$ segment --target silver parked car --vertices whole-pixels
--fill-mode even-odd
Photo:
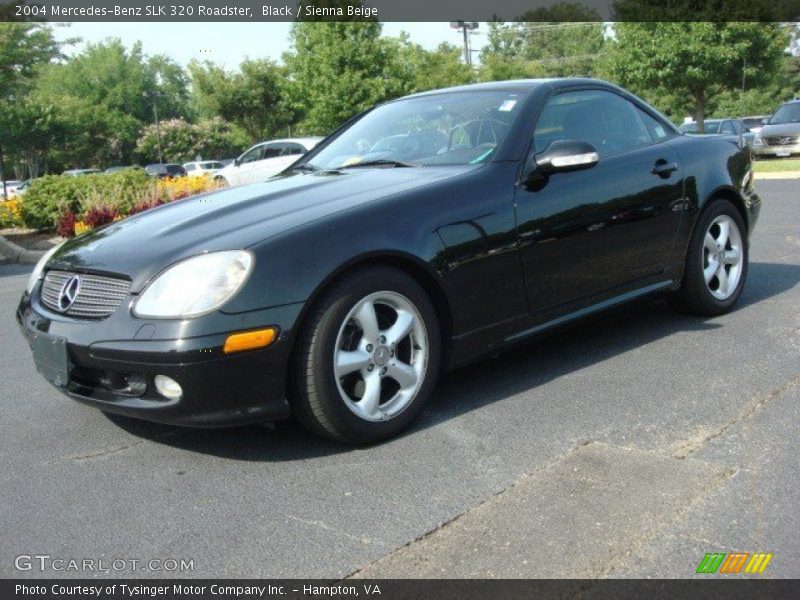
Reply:
[[[793,100],[782,105],[767,122],[756,136],[753,148],[754,154],[759,157],[788,157],[792,155],[800,154],[800,100]]]
[[[752,147],[755,141],[755,133],[750,132],[746,125],[742,128],[742,123],[737,119],[728,118],[726,119],[704,119],[704,134],[711,134],[741,137],[744,144]],[[697,122],[689,122],[681,125],[679,129],[682,133],[698,134]]]

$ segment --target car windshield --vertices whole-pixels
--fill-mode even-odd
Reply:
[[[505,138],[518,111],[524,93],[513,91],[471,91],[467,92],[454,92],[404,99],[378,107],[354,123],[308,162],[309,166],[316,169],[331,170],[367,165],[384,166],[413,166],[478,164],[489,160]]]
[[[763,126],[762,117],[757,117],[755,118],[747,118],[743,119],[743,123],[748,130],[751,129]]]
[[[800,122],[800,102],[796,103],[785,104],[779,108],[769,121],[770,124],[777,124],[796,123]]]

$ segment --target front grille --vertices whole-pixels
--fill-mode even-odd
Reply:
[[[75,273],[63,271],[49,271],[45,277],[41,292],[41,299],[43,304],[52,310],[76,317],[89,318],[104,318],[113,313],[121,304],[128,295],[131,281],[108,277],[84,274],[79,274],[80,282],[77,295],[74,302],[66,311],[62,311],[59,304],[59,299],[64,285]]]
[[[765,139],[766,143],[771,146],[779,146],[794,145],[800,142],[800,138],[796,136],[767,136]]]

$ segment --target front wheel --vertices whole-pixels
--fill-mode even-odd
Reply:
[[[672,304],[683,311],[706,316],[712,316],[722,314],[730,310],[741,294],[746,278],[749,258],[745,224],[740,213],[732,203],[723,199],[718,199],[710,204],[701,215],[691,239],[686,259],[683,279],[680,289],[670,297]]]
[[[336,282],[315,305],[300,332],[292,365],[290,397],[295,415],[309,430],[338,441],[360,444],[384,440],[400,432],[415,418],[433,390],[440,366],[441,342],[438,322],[432,303],[423,289],[411,278],[402,272],[388,267],[370,267],[351,274]]]

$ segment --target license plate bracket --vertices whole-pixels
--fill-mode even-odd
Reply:
[[[37,332],[31,338],[31,346],[35,365],[40,374],[53,384],[60,387],[66,387],[69,381],[69,373],[70,367],[66,343],[66,339]]]
[[[775,154],[778,157],[788,157],[792,154],[789,150],[777,150]]]

